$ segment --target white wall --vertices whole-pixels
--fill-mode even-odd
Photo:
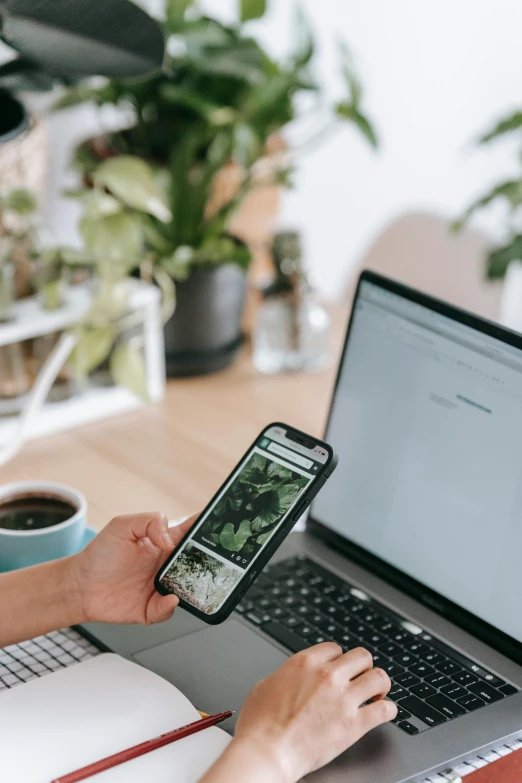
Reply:
[[[488,185],[513,172],[517,162],[514,144],[502,144],[493,150],[475,151],[471,142],[478,133],[511,108],[522,105],[522,47],[519,40],[522,27],[522,4],[514,0],[425,0],[303,0],[321,42],[318,65],[332,96],[338,94],[335,42],[341,35],[351,43],[364,78],[367,111],[373,118],[382,141],[381,151],[374,156],[351,128],[343,129],[325,145],[300,161],[296,189],[286,195],[280,222],[302,228],[308,259],[326,293],[337,293],[370,241],[386,222],[404,211],[422,208],[455,215]],[[277,53],[283,53],[291,39],[292,0],[271,0],[270,16],[258,28],[265,42]],[[53,119],[55,164],[60,170],[68,154],[67,137],[90,134],[94,117],[84,108],[76,120],[69,114]],[[68,234],[71,217],[55,199],[61,178],[55,173],[49,210],[61,232]],[[235,0],[213,0],[208,7],[227,15],[235,5]]]

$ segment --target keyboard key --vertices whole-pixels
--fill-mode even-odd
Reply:
[[[302,639],[291,631],[278,623],[273,621],[272,621],[263,626],[263,631],[286,647],[291,651],[295,653],[305,649],[310,646],[310,642]]]
[[[402,707],[410,712],[429,726],[435,726],[446,721],[446,717],[437,710],[425,703],[415,696],[410,696],[404,699],[403,699],[398,702],[399,706]]]
[[[333,636],[335,642],[339,644],[344,648],[348,649],[352,649],[358,646],[358,641],[352,637],[348,634],[344,633],[338,633]]]
[[[387,643],[388,641],[386,638],[375,632],[368,637],[366,641],[371,645],[374,646],[378,646],[383,643]]]
[[[307,646],[318,644],[320,644],[326,641],[334,641],[325,635],[320,634],[318,635],[309,639],[309,643]]]
[[[392,687],[387,696],[394,701],[398,701],[400,699],[404,698],[409,695],[407,690],[396,684],[392,684]]]
[[[450,676],[460,671],[460,667],[452,661],[447,660],[437,665],[437,669],[446,675]]]
[[[420,663],[415,663],[409,667],[409,671],[415,675],[419,677],[423,678],[434,673],[435,669],[423,662],[418,662]]]
[[[459,716],[465,714],[466,711],[463,707],[451,700],[446,696],[442,694],[437,694],[427,698],[427,702],[438,710],[448,718],[451,719]]]
[[[302,625],[299,629],[299,634],[302,638],[306,638],[313,635],[315,633],[315,629],[312,626],[308,625]]]
[[[452,679],[459,684],[467,687],[471,684],[477,682],[477,678],[469,672],[464,671],[460,671],[453,675],[452,674]]]
[[[432,696],[436,693],[436,689],[430,685],[426,683],[421,683],[410,688],[411,693],[420,698],[426,698]]]
[[[402,721],[400,720],[405,720],[411,717],[411,713],[406,710],[402,707],[398,706],[398,710],[396,718],[392,720],[395,723]]]
[[[429,675],[425,678],[426,682],[433,686],[435,688],[439,689],[445,686],[452,684],[450,679],[444,675],[438,672],[433,673],[435,674]]]
[[[502,686],[498,689],[505,695],[508,696],[513,695],[513,694],[518,692],[516,688],[512,685],[511,684],[507,684]]]
[[[457,699],[469,695],[465,688],[454,683],[448,685],[441,688],[441,692],[453,699]]]
[[[458,704],[459,704],[469,711],[477,709],[485,705],[485,702],[481,699],[471,694],[467,694],[467,695],[457,699]]]
[[[416,640],[410,641],[412,642],[407,642],[404,646],[408,651],[418,656],[425,652],[427,652],[430,648],[423,643]]]
[[[411,665],[418,662],[418,659],[410,653],[406,652],[402,652],[398,655],[393,657],[393,660],[400,665],[406,668],[411,667]]]
[[[419,733],[419,729],[415,726],[407,721],[403,721],[399,723],[398,722],[398,727],[402,729],[411,735],[415,735],[415,734]]]
[[[393,661],[389,661],[383,664],[380,664],[380,668],[387,672],[389,676],[397,678],[396,676],[401,674],[405,671],[403,667]]]
[[[270,621],[270,616],[266,615],[257,614],[253,612],[249,612],[245,615],[249,621],[256,625],[261,625],[265,622]],[[72,657],[68,654],[56,657],[60,660],[63,663],[70,663],[71,661],[65,659],[65,655],[69,658]]]
[[[279,620],[280,623],[287,628],[291,629],[300,625],[302,621],[298,618],[293,615],[287,615]]]
[[[483,672],[479,670],[479,676],[486,680],[491,686],[498,688],[506,684],[505,681],[494,675],[488,672]]]
[[[443,663],[449,660],[435,650],[429,650],[428,652],[421,655],[420,657],[427,663],[433,666],[435,666],[440,663]]]
[[[396,683],[400,685],[405,688],[409,688],[414,685],[420,683],[420,679],[414,675],[409,672],[404,673],[394,677]]]
[[[261,609],[266,610],[274,607],[274,603],[270,599],[266,597],[263,597],[255,601],[256,606]]]
[[[497,690],[488,684],[480,682],[476,682],[468,686],[468,690],[483,700],[487,703],[492,703],[504,698],[504,694]]]
[[[385,644],[377,645],[384,655],[386,655],[391,658],[395,656],[400,654],[402,651],[401,647],[395,643],[391,642],[387,639]]]
[[[412,638],[411,634],[410,634],[406,632],[401,629],[396,633],[391,635],[391,638],[396,642],[403,644],[408,641]]]
[[[277,606],[273,609],[272,609],[270,613],[273,619],[279,619],[288,615],[288,611],[279,606]]]
[[[377,619],[373,622],[373,626],[382,634],[389,635],[394,632],[399,632],[399,626],[395,625],[389,618],[383,617],[381,619]]]

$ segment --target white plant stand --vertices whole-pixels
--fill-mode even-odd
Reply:
[[[143,400],[121,386],[92,387],[64,401],[46,402],[32,422],[27,433],[27,439],[34,438],[62,431],[100,419],[137,409],[145,404]],[[15,302],[13,309],[13,318],[8,323],[0,324],[0,346],[66,330],[80,322],[87,312],[91,299],[91,294],[87,286],[75,286],[68,289],[66,305],[55,311],[44,310],[40,305],[37,296]],[[129,280],[129,307],[134,312],[141,312],[144,334],[144,354],[148,395],[151,402],[158,402],[163,398],[165,391],[165,368],[163,330],[161,319],[161,295],[158,288],[138,280]],[[15,431],[18,415],[7,415],[0,418],[0,445],[4,445]],[[7,400],[3,410],[8,410]]]

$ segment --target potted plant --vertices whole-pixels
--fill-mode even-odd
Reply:
[[[372,145],[377,144],[374,132],[361,107],[361,88],[346,47],[341,47],[340,54],[347,92],[345,99],[326,105],[320,86],[310,71],[315,47],[312,36],[301,11],[296,18],[297,48],[283,63],[272,59],[249,33],[243,24],[264,14],[265,2],[240,1],[238,23],[229,26],[202,14],[191,0],[168,0],[163,25],[167,52],[161,72],[136,82],[113,79],[100,86],[82,85],[69,89],[57,105],[62,109],[91,99],[99,106],[112,103],[130,110],[130,121],[121,131],[85,141],[78,149],[74,158],[88,188],[101,161],[130,155],[149,162],[166,195],[171,218],[165,222],[152,213],[142,216],[147,258],[169,274],[177,286],[177,309],[165,329],[167,366],[170,376],[207,372],[229,365],[241,342],[241,320],[246,288],[245,278],[251,251],[230,227],[231,218],[246,195],[256,188],[273,182],[287,184],[293,150],[286,144],[273,145],[284,128],[301,117],[297,97],[316,96],[318,123],[302,146],[322,137],[340,120],[352,122]],[[274,146],[280,150],[271,155]]]
[[[501,204],[507,212],[506,228],[504,241],[492,249],[487,258],[486,265],[486,273],[489,280],[504,279],[511,261],[522,261],[522,226],[521,222],[522,206],[522,158],[519,154],[519,172],[511,179],[500,183],[478,199],[469,207],[461,218],[455,222],[453,226],[456,231],[460,230],[476,212],[489,207],[494,204]],[[522,133],[522,112],[518,111],[505,117],[479,139],[479,144],[484,145],[488,144],[511,134]]]

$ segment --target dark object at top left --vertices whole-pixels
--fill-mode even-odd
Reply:
[[[27,129],[27,113],[16,94],[20,91],[39,91],[48,90],[60,83],[70,84],[74,80],[94,75],[120,79],[141,77],[161,68],[164,54],[164,38],[159,24],[129,0],[49,0],[36,3],[32,0],[0,0],[0,39],[14,50],[15,57],[0,67],[0,143],[9,141]]]

